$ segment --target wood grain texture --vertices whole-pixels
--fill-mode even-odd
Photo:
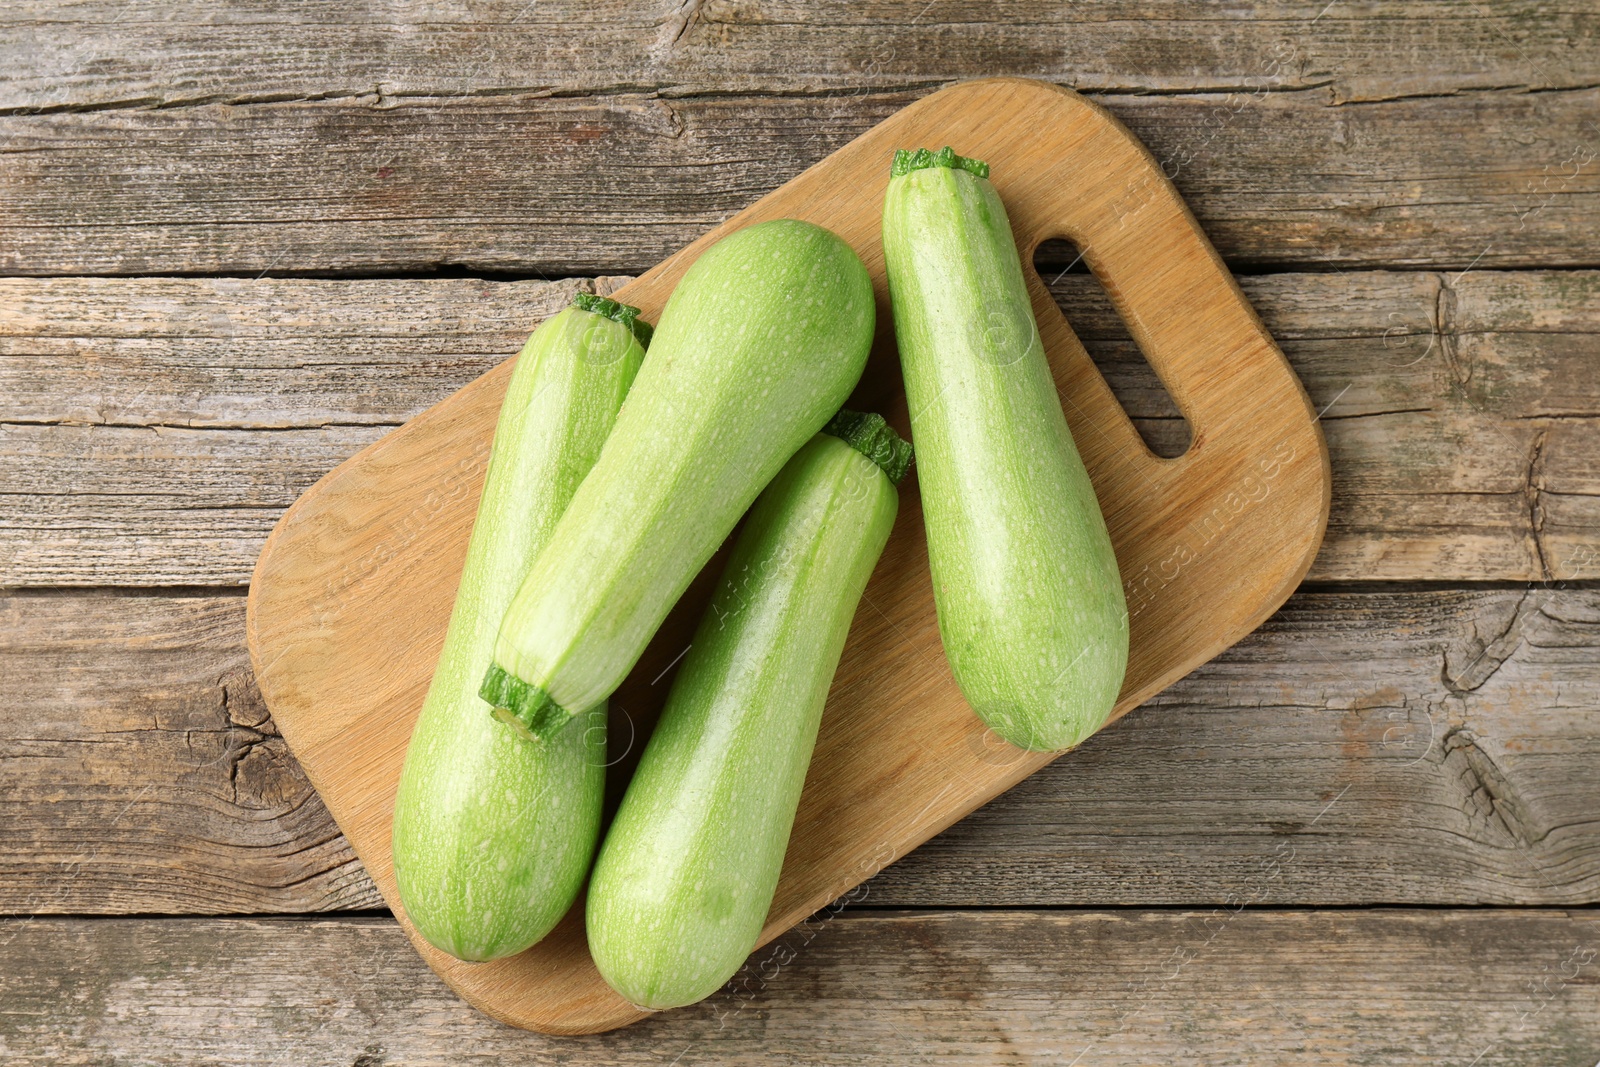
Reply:
[[[921,90],[835,94],[663,96],[656,94],[337,100],[0,115],[0,180],[8,207],[0,221],[0,274],[315,271],[378,272],[450,266],[548,275],[643,271],[919,97]],[[1594,267],[1593,219],[1600,210],[1600,135],[1591,131],[1600,87],[1529,94],[1509,90],[1336,105],[1325,90],[1099,97],[1160,159],[1220,252],[1236,267],[1360,266]],[[1135,213],[1146,198],[1142,185],[1129,189],[1123,210]]]
[[[1530,589],[1299,593],[1255,634],[1167,690],[1153,702],[877,874],[860,898],[873,905],[1014,906],[1181,905],[1248,897],[1270,905],[1427,904],[1582,904],[1600,901],[1600,782],[1591,770],[1600,756],[1600,591]],[[0,817],[14,842],[0,861],[0,914],[65,914],[283,912],[380,907],[383,903],[280,739],[253,684],[244,647],[243,599],[88,595],[0,599]],[[645,737],[649,722],[619,716],[613,735],[619,778]]]
[[[630,278],[599,278],[543,282],[227,279],[0,279],[0,396],[4,396],[4,421],[11,424],[70,424],[136,428],[282,430],[397,425],[513,355],[536,323],[567,306],[580,290],[607,294]]]
[[[391,920],[45,920],[0,922],[0,1047],[17,1067],[138,1062],[276,1067],[282,1063],[380,1065],[538,1064],[661,1065],[800,1063],[821,1065],[1090,1063],[1104,1065],[1314,1062],[1327,1065],[1589,1067],[1600,1044],[1600,931],[1594,911],[1278,913],[1247,909],[1176,912],[823,913],[755,956],[730,987],[695,1007],[660,1014],[635,1028],[586,1038],[549,1038],[502,1027],[467,1008],[426,971]]]
[[[267,13],[249,3],[84,0],[70,5],[17,0],[0,12],[0,30],[16,43],[0,81],[0,108],[174,106],[195,102],[337,95],[431,96],[528,89],[567,93],[613,90],[789,92],[916,86],[1001,73],[1047,79],[1081,90],[1172,91],[1324,88],[1341,101],[1511,86],[1545,90],[1593,83],[1600,59],[1579,44],[1600,34],[1600,15],[1581,6],[1453,0],[1351,4],[1246,0],[1219,11],[1173,0],[1073,3],[947,0],[921,10],[890,0],[814,3],[735,0],[624,2],[410,0],[378,6],[317,1]]]
[[[988,162],[1023,256],[1055,234],[1074,239],[1130,321],[1130,329],[1195,431],[1195,445],[1178,460],[1159,460],[1146,449],[1036,274],[1027,278],[1039,338],[1101,506],[1128,592],[1130,653],[1115,719],[1255,629],[1298,585],[1317,552],[1328,517],[1329,458],[1307,395],[1151,155],[1103,109],[1047,83],[995,78],[948,89],[907,108],[615,293],[653,319],[694,258],[731,231],[766,220],[796,217],[827,227],[854,249],[874,281],[879,327],[871,359],[850,404],[883,413],[903,432],[908,421],[894,349],[880,234],[887,165],[900,145],[949,138]],[[469,965],[435,949],[409,928],[393,883],[390,818],[405,745],[447,622],[509,366],[501,366],[342,465],[301,497],[273,529],[251,579],[246,636],[261,691],[303,768],[429,965],[469,1001],[505,1023],[551,1032],[588,1034],[643,1017],[604,983],[589,957],[577,914],[520,956]],[[766,941],[1049,761],[1049,753],[996,764],[978,749],[986,732],[957,690],[939,645],[919,506],[907,493],[841,660],[762,940]],[[653,657],[648,652],[609,701],[620,710],[655,702]],[[675,658],[693,631],[696,598],[684,597],[650,646]],[[1105,176],[1095,184],[1070,183],[1061,159]],[[1141,190],[1136,219],[1124,210],[1128,189]]]
[[[1319,577],[1595,577],[1595,288],[1593,275],[1457,273],[1466,266],[1593,266],[1597,16],[1590,6],[1513,2],[1243,3],[844,2],[403,0],[374,4],[20,0],[0,7],[0,271],[388,271],[457,263],[532,273],[641,269],[916,94],[951,79],[1013,72],[1097,91],[1150,142],[1233,262],[1252,267],[1434,265],[1446,275],[1336,274],[1240,279],[1322,409],[1339,479]],[[766,982],[784,942],[760,953],[744,987],[707,1006],[598,1039],[543,1039],[486,1022],[428,976],[391,922],[21,921],[0,924],[0,1049],[6,1062],[452,1063],[469,1062],[1070,1062],[1172,1062],[1594,1063],[1594,990],[1592,913],[1260,914],[1252,904],[1594,902],[1595,605],[1592,591],[1390,589],[1301,593],[1262,630],[1113,729],[936,838],[865,886],[867,904],[1224,903],[1221,913],[854,916],[805,927],[797,961]],[[281,508],[325,469],[499,361],[562,296],[523,283],[54,279],[0,292],[0,584],[239,583]],[[0,600],[0,817],[15,836],[0,864],[0,912],[250,911],[375,906],[381,900],[277,735],[244,660],[241,599],[88,595]],[[1084,277],[1054,287],[1145,437],[1168,446],[1184,437],[1170,405]],[[430,153],[480,164],[466,194]],[[606,194],[589,173],[621,157]]]
[[[0,585],[243,585],[269,529],[298,493],[377,436],[472,381],[518,349],[536,320],[565,304],[578,282],[268,279],[0,279],[0,493]],[[1340,272],[1246,276],[1239,283],[1320,408],[1336,474],[1329,530],[1311,576],[1318,580],[1525,580],[1600,576],[1600,462],[1600,393],[1593,370],[1600,333],[1600,272],[1474,272],[1459,276],[1419,272]],[[1087,274],[1047,275],[1068,320],[1145,436],[1164,445],[1182,435],[1175,410],[1105,297]],[[607,293],[627,279],[602,278],[590,284]]]
[[[565,306],[579,288],[609,293],[616,279],[547,283],[254,282],[234,279],[0,281],[0,498],[0,586],[243,584],[270,528],[290,502],[324,473],[414,414],[507,359],[539,320]]]
[[[1361,904],[1423,899],[1432,883],[1449,902],[1524,903],[1551,891],[1565,903],[1593,903],[1600,895],[1600,865],[1588,838],[1599,829],[1600,777],[1585,769],[1595,758],[1600,676],[1590,683],[1600,634],[1600,593],[1530,589],[1301,593],[1251,638],[1151,701],[1132,719],[885,871],[873,888],[885,901],[983,903],[985,897],[1034,904],[1154,897],[1162,902],[1245,898],[1272,903]],[[1162,796],[1159,814],[1146,802]]]
[[[222,912],[293,911],[371,905],[370,883],[281,739],[258,693],[243,648],[243,598],[101,597],[6,597],[0,601],[0,821],[17,836],[0,857],[1,908],[10,913]]]

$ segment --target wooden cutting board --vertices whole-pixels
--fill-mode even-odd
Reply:
[[[1077,244],[1192,428],[1192,447],[1179,459],[1149,453],[1039,279],[1027,270],[1033,303],[1072,431],[1097,489],[1117,551],[1132,617],[1131,657],[1118,717],[1255,629],[1295,588],[1316,554],[1328,514],[1330,479],[1327,451],[1305,392],[1152,156],[1109,114],[1070,91],[1015,78],[957,84],[909,106],[617,292],[654,322],[678,278],[704,248],[732,230],[763,220],[794,216],[831,228],[854,247],[875,279],[879,336],[852,406],[881,410],[909,437],[879,243],[881,206],[894,149],[945,146],[989,162],[1026,264],[1040,241],[1064,236]],[[267,542],[251,583],[247,636],[259,684],[281,732],[418,950],[451,987],[484,1012],[513,1025],[561,1034],[603,1031],[643,1017],[604,985],[585,949],[581,903],[545,941],[513,959],[463,964],[429,947],[408,924],[391,875],[390,829],[393,799],[409,736],[444,636],[509,368],[510,360],[344,463],[306,492],[283,517]],[[964,703],[946,666],[937,631],[915,477],[904,483],[899,520],[858,613],[830,696],[764,943],[1056,757],[1013,750],[985,731]],[[612,751],[636,758],[709,590],[702,574],[613,701]],[[625,781],[626,758],[612,771],[612,799]]]

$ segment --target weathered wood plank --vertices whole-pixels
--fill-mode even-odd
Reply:
[[[306,910],[370,904],[375,891],[273,725],[254,683],[243,647],[243,598],[190,599],[13,597],[0,600],[0,768],[0,822],[21,836],[0,857],[0,889],[10,913]]]
[[[1130,715],[1131,729],[1113,728],[883,872],[874,887],[886,901],[978,904],[987,899],[1033,904],[1121,901],[1175,903],[1228,897],[1278,904],[1416,902],[1482,903],[1593,902],[1600,893],[1600,854],[1587,838],[1600,829],[1600,778],[1586,768],[1600,753],[1595,714],[1600,698],[1593,646],[1600,641],[1600,593],[1527,590],[1298,594],[1260,631]]]
[[[567,304],[578,288],[612,291],[614,279],[548,283],[183,280],[0,282],[0,494],[9,504],[0,518],[0,584],[243,584],[272,524],[299,493],[350,455],[515,352],[533,324]]]
[[[1537,589],[1300,593],[1259,632],[1086,745],[885,870],[870,885],[871,900],[888,904],[1017,905],[1185,904],[1234,898],[1263,904],[1472,903],[1579,904],[1600,896],[1600,635],[1600,591]],[[250,677],[243,641],[243,598],[87,596],[15,596],[0,601],[0,809],[12,845],[0,859],[0,913],[263,912],[382,906],[379,898],[272,728]],[[633,732],[616,725],[619,750]]]
[[[394,426],[513,355],[536,322],[568,305],[579,290],[611,293],[626,277],[548,282],[183,279],[112,279],[0,280],[0,400],[6,422],[204,429],[312,429],[330,425]]]
[[[549,1038],[496,1024],[455,998],[425,967],[390,920],[14,920],[0,925],[0,1043],[10,1064],[62,1065],[119,1062],[135,1048],[142,1063],[418,1065],[521,1063],[668,1064],[803,1062],[808,1064],[1003,1063],[1276,1063],[1294,1056],[1332,1065],[1589,1065],[1600,1042],[1600,998],[1594,996],[1600,938],[1595,912],[1412,911],[1280,913],[1220,908],[1210,912],[825,912],[757,954],[730,986],[706,1001],[602,1036]]]
[[[0,274],[29,274],[415,270],[447,265],[552,275],[642,271],[917,97],[920,91],[868,91],[841,95],[527,96],[313,101],[0,115],[0,182],[7,190],[7,210],[0,219]],[[1600,88],[1532,94],[1502,91],[1335,105],[1326,90],[1101,98],[1160,158],[1222,254],[1235,264],[1464,267],[1595,266],[1591,221],[1600,210],[1600,135],[1591,131]]]
[[[571,298],[576,282],[238,280],[234,279],[0,279],[0,496],[0,585],[244,584],[267,533],[284,507],[322,474],[385,431],[484,372],[518,347],[533,323]],[[1329,533],[1313,579],[1566,579],[1600,575],[1600,438],[1592,432],[1600,407],[1592,366],[1600,321],[1600,272],[1472,273],[1453,278],[1427,273],[1331,273],[1245,277],[1240,281],[1322,408],[1334,463],[1334,500]],[[1055,279],[1056,293],[1133,417],[1156,439],[1171,435],[1175,412],[1090,276],[1068,273]],[[619,278],[589,283],[609,292]]]
[[[1600,36],[1600,14],[1583,6],[1450,0],[1327,5],[1326,0],[1246,0],[1219,10],[1174,1],[1079,4],[945,0],[923,8],[885,0],[823,3],[653,0],[649,3],[481,0],[468,5],[430,0],[354,5],[324,0],[265,15],[253,4],[96,0],[67,4],[24,0],[0,11],[0,31],[13,43],[9,66],[0,76],[0,107],[172,106],[186,101],[337,94],[438,95],[534,88],[571,94],[627,87],[675,92],[718,91],[784,92],[920,86],[941,80],[1008,74],[1048,79],[1086,90],[1159,91],[1326,87],[1341,100],[1515,86],[1540,90],[1593,83],[1600,57],[1576,44]]]
[[[1242,285],[1291,360],[1323,416],[1335,477],[1327,541],[1309,576],[1314,580],[1419,578],[1559,580],[1600,576],[1600,439],[1594,432],[1600,401],[1593,368],[1600,336],[1600,273],[1468,273],[1457,276],[1379,273],[1242,278]],[[1173,438],[1176,414],[1098,287],[1083,282],[1061,295],[1064,308],[1147,437],[1159,443]]]

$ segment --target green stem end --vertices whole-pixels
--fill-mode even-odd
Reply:
[[[841,409],[821,431],[840,439],[878,465],[893,484],[897,485],[903,480],[913,461],[913,446],[898,435],[880,414],[864,413]]]
[[[479,696],[494,709],[494,716],[531,740],[545,741],[554,737],[573,717],[571,712],[554,702],[545,690],[522,680],[495,663],[491,663],[480,687]]]
[[[643,348],[648,348],[653,332],[652,325],[638,318],[642,309],[590,293],[578,292],[573,299],[573,306],[620,323],[628,328]]]
[[[935,152],[924,148],[915,150],[897,150],[893,158],[890,177],[899,177],[917,170],[935,167],[963,170],[979,178],[988,179],[990,172],[989,165],[984,161],[957,155],[949,145]]]

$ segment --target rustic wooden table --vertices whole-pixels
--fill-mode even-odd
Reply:
[[[1470,0],[1149,2],[404,0],[310,3],[14,0],[0,11],[0,819],[0,1058],[9,1063],[423,1064],[452,1062],[1219,1063],[1594,1064],[1600,1042],[1600,272],[1600,4]],[[1259,633],[795,931],[713,1000],[603,1037],[558,1040],[503,1028],[456,1001],[412,953],[275,730],[254,686],[243,644],[243,592],[262,540],[287,503],[337,462],[504,358],[577,289],[615,286],[932,87],[994,73],[1040,77],[1094,94],[1160,157],[1323,410],[1336,478],[1328,540],[1305,586]],[[1160,448],[1182,448],[1183,426],[1088,274],[1047,246],[1038,265],[1136,421]]]

